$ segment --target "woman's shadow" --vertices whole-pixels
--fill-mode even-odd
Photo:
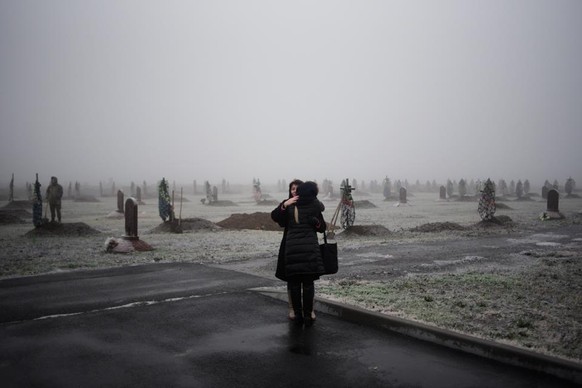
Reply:
[[[315,337],[316,339],[315,327],[305,327],[296,325],[294,322],[289,322],[289,334],[288,338],[289,342],[289,351],[296,354],[305,355],[309,355],[316,354],[315,345]]]

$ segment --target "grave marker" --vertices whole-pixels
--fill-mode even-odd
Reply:
[[[402,204],[406,204],[407,202],[407,192],[406,188],[402,187],[401,187],[399,191],[399,202]]]
[[[120,190],[118,190],[117,195],[117,212],[122,213],[124,213],[124,193]]]
[[[139,239],[138,234],[138,204],[135,199],[130,197],[126,200],[125,205],[125,236],[122,237],[125,239],[135,240]]]
[[[556,189],[552,189],[548,191],[547,196],[547,211],[550,212],[559,212],[559,193]]]
[[[441,199],[446,199],[446,196],[447,192],[445,186],[440,186],[439,197]]]
[[[111,237],[106,240],[105,245],[106,252],[117,253],[129,253],[135,251],[150,251],[155,249],[145,241],[139,239],[138,232],[138,205],[137,200],[131,197],[126,200],[124,216],[125,220],[125,234],[120,238]]]
[[[548,220],[561,219],[565,218],[563,214],[559,212],[559,192],[555,189],[550,189],[547,193],[547,207],[546,212],[543,213],[541,217],[542,220]]]

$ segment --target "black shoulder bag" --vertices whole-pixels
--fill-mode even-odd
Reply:
[[[334,274],[338,272],[338,259],[337,244],[335,240],[332,242],[328,242],[326,233],[323,231],[324,243],[320,245],[320,249],[323,262],[325,270],[324,274]]]

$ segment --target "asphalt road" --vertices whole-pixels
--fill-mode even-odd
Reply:
[[[566,387],[575,385],[554,377],[471,355],[407,337],[344,321],[320,312],[314,328],[297,328],[286,320],[286,304],[250,289],[281,284],[271,280],[228,270],[193,264],[154,264],[113,269],[63,273],[0,281],[0,386],[5,387],[362,387]]]

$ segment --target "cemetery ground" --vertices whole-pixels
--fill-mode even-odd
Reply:
[[[502,221],[498,224],[480,222],[476,201],[438,200],[438,193],[413,193],[405,206],[395,206],[398,200],[386,201],[381,195],[356,193],[356,227],[347,231],[338,231],[337,237],[340,259],[340,271],[335,275],[322,277],[316,286],[316,296],[339,301],[382,313],[397,316],[579,362],[582,356],[582,198],[560,199],[560,210],[566,219],[541,221],[540,216],[546,209],[546,202],[538,195],[526,202],[511,197],[499,201],[496,215]],[[8,217],[5,209],[0,213],[5,221],[0,224],[0,279],[63,271],[173,262],[191,262],[239,271],[273,279],[278,249],[282,234],[267,218],[273,206],[257,205],[249,194],[222,195],[232,206],[209,206],[199,202],[203,195],[189,195],[181,210],[183,234],[172,233],[161,225],[156,199],[144,199],[145,204],[139,207],[139,237],[154,247],[154,251],[119,254],[106,253],[104,244],[107,237],[121,237],[124,233],[124,219],[115,216],[116,197],[100,198],[100,202],[86,203],[63,200],[63,226],[42,234],[32,226],[31,215],[19,210],[10,211],[16,218]],[[326,220],[330,220],[338,201],[324,199]],[[367,201],[365,207],[357,208],[358,201]],[[282,304],[281,315],[285,320],[286,307]],[[7,202],[0,202],[0,208],[6,208]],[[176,216],[180,208],[176,202]]]

